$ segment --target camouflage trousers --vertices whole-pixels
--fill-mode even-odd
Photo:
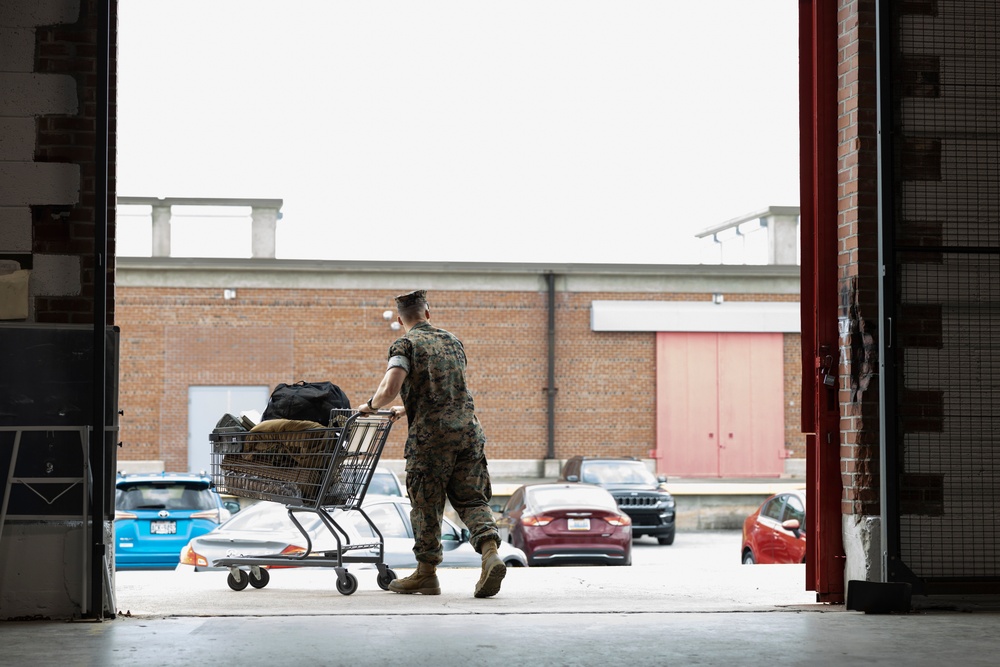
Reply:
[[[488,540],[499,544],[499,535],[489,502],[492,492],[486,457],[481,447],[434,449],[408,458],[406,465],[406,485],[412,509],[411,517],[415,538],[413,551],[418,562],[436,565],[442,561],[441,531],[446,499],[450,501],[463,523],[469,528],[471,535],[470,542],[477,552],[481,552],[481,545]]]

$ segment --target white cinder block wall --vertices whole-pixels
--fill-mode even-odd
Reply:
[[[39,27],[75,23],[80,17],[80,0],[4,0],[0,5],[0,254],[6,258],[0,265],[0,320],[34,320],[34,311],[31,299],[36,296],[72,296],[81,292],[81,266],[78,256],[40,253],[33,255],[31,206],[46,205],[66,206],[79,204],[81,195],[81,168],[79,164],[36,160],[37,122],[40,117],[75,117],[80,111],[80,94],[75,76],[36,72],[36,32]]]

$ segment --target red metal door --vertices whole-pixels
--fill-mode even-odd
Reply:
[[[782,334],[662,332],[657,335],[657,430],[658,472],[669,475],[695,477],[732,477],[777,476],[783,471],[784,434]]]
[[[689,476],[718,476],[718,370],[717,335],[713,333],[657,333],[657,430],[658,472],[662,474]]]
[[[783,337],[781,333],[718,333],[719,399],[719,473],[721,477],[768,476],[779,476],[783,471],[784,436]]]

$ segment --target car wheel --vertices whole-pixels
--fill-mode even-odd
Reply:
[[[658,537],[657,539],[659,545],[672,545],[675,540],[675,533],[672,533],[667,536]]]
[[[742,560],[742,564],[747,565],[754,565],[756,562],[753,553],[750,549],[746,549],[743,554]]]
[[[522,567],[524,563],[515,558],[510,558],[504,561],[507,567]]]

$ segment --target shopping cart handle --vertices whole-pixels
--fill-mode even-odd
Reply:
[[[375,411],[363,412],[358,411],[356,414],[360,417],[389,417],[393,419],[398,419],[390,409],[379,409]]]

